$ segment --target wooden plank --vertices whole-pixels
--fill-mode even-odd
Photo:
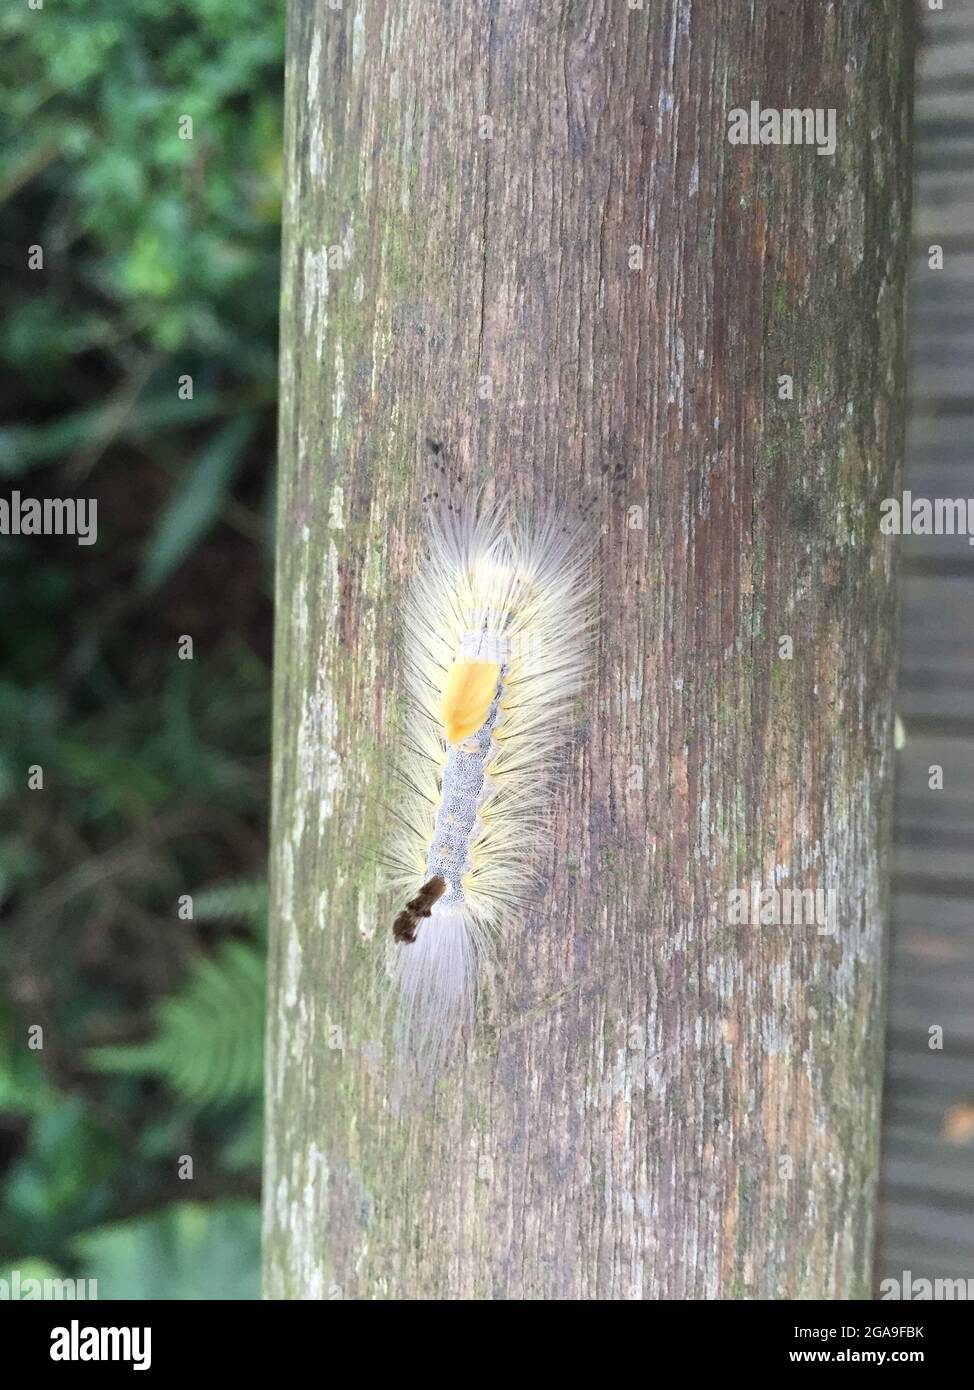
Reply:
[[[918,172],[916,181],[917,197],[917,209],[913,233],[926,244],[941,243],[944,237],[969,236],[974,222],[974,191],[968,181],[959,179],[955,170],[928,171],[921,168]]]
[[[961,360],[933,361],[928,357],[913,363],[910,391],[915,395],[952,403],[957,402],[965,404],[969,413],[974,415],[974,393],[972,387],[970,367],[964,364]]]
[[[918,1133],[914,1124],[906,1125],[891,1121],[886,1128],[884,1153],[901,1157],[911,1157],[924,1161],[937,1162],[952,1173],[970,1181],[974,1159],[974,1139],[963,1144],[951,1143],[941,1136],[938,1128],[933,1135]]]
[[[971,968],[974,964],[974,931],[969,924],[965,932],[950,935],[938,933],[927,924],[914,928],[912,933],[901,932],[896,938],[895,947],[902,969],[893,973],[894,990],[902,973],[909,972],[907,977],[924,981],[942,978],[945,973],[969,982],[971,978]]]
[[[963,942],[974,927],[974,903],[963,896],[942,896],[930,897],[904,892],[895,895],[893,905],[893,930],[895,939],[909,948],[915,934],[931,932],[942,942]]]
[[[959,451],[969,449],[974,425],[974,410],[960,411],[952,414],[937,409],[932,403],[915,399],[907,430],[907,459],[918,448]]]
[[[910,457],[907,470],[908,486],[914,496],[949,498],[960,497],[974,502],[974,471],[972,471],[970,455],[965,458],[961,451],[953,455],[927,452],[923,457]],[[906,540],[926,538],[902,538]],[[965,535],[964,543],[969,539]]]
[[[922,537],[905,539],[903,543],[901,563],[903,575],[906,580],[914,578],[971,578],[974,564],[974,552],[965,537]]]
[[[926,133],[944,123],[969,120],[974,109],[974,72],[970,72],[967,76],[959,79],[956,84],[948,85],[919,81],[915,102],[915,118],[918,131]],[[922,155],[917,161],[918,167],[922,167]],[[974,53],[971,60],[974,65]]]
[[[901,1081],[895,1088],[887,1086],[884,1107],[884,1147],[886,1134],[891,1130],[907,1129],[925,1142],[932,1144],[939,1144],[953,1106],[966,1105],[973,1098],[969,1084],[958,1087],[931,1090],[929,1083],[924,1085],[915,1081]],[[974,1148],[969,1144],[956,1147],[962,1162],[974,1164]]]
[[[899,1202],[922,1195],[924,1201],[936,1201],[939,1206],[950,1206],[961,1212],[974,1204],[974,1176],[969,1158],[963,1165],[952,1166],[945,1163],[943,1154],[939,1150],[923,1156],[914,1156],[894,1150],[889,1153],[883,1167],[881,1180],[889,1201]],[[974,1255],[974,1244],[970,1251]]]
[[[974,1250],[974,1203],[968,1210],[950,1206],[942,1208],[915,1195],[912,1201],[887,1200],[885,1230],[888,1239],[902,1246],[908,1244],[920,1254],[926,1254],[933,1264],[940,1255],[969,1258]],[[969,1267],[968,1272],[974,1275],[974,1269]]]
[[[371,0],[337,8],[293,2],[290,12],[282,308],[278,575],[265,1227],[266,1290],[273,1297],[562,1299],[855,1297],[868,1289],[875,1213],[895,617],[888,545],[845,545],[848,525],[892,485],[899,451],[912,24],[901,0],[845,0],[812,24],[814,6],[685,4],[431,4],[429,0]],[[394,660],[401,596],[422,551],[422,501],[446,475],[461,489],[590,509],[603,581],[598,662],[544,850],[545,893],[504,923],[501,980],[479,1031],[428,1106],[401,1103],[372,982],[392,911],[369,870],[387,830],[402,675]],[[843,941],[710,927],[729,890],[776,872],[856,885]],[[844,140],[837,160],[719,140],[729,101],[816,91],[841,95]],[[775,372],[801,368],[802,408],[776,400]],[[781,1154],[795,1152],[799,1174],[786,1196],[777,1177]],[[777,662],[777,634],[796,629],[796,661]],[[351,262],[334,272],[325,251],[346,245]],[[342,1050],[321,1045],[331,1026],[341,1028]]]
[[[930,1088],[955,1102],[971,1094],[974,1059],[969,1053],[931,1053],[915,1050],[906,1051],[897,1047],[890,1050],[887,1068],[887,1085],[894,1086],[908,1084]]]
[[[957,1279],[971,1280],[972,1276],[972,1252],[969,1248],[947,1252],[938,1247],[919,1249],[916,1241],[910,1237],[893,1236],[881,1241],[878,1268],[878,1281],[891,1278],[902,1280],[905,1271],[909,1271],[912,1280]],[[969,1285],[968,1294],[974,1296]]]
[[[969,361],[974,354],[974,313],[969,313],[945,322],[943,314],[936,313],[924,316],[914,315],[911,337],[910,360],[911,370],[922,365],[954,365],[958,359]]]
[[[969,25],[958,23],[949,27],[945,27],[937,37],[937,42],[931,42],[929,36],[921,52],[919,64],[920,80],[922,84],[933,86],[947,79],[970,79],[972,56]]]
[[[926,989],[912,988],[907,999],[902,998],[900,991],[895,989],[888,1014],[889,1046],[907,1052],[926,1048],[931,1027],[943,1028],[943,1047],[969,1054],[970,1062],[974,1063],[974,994],[969,987],[964,996],[951,998],[946,989],[948,976],[931,982]]]
[[[974,651],[974,581],[966,577],[948,575],[943,577],[915,578],[904,585],[903,606],[903,648],[907,659],[913,659],[920,653],[932,652],[939,657],[945,654],[964,654]],[[948,541],[951,537],[935,537],[930,539]]]

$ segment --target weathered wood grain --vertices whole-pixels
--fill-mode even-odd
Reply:
[[[910,5],[894,0],[799,3],[661,0],[630,11],[622,1],[347,0],[343,8],[291,0],[281,371],[278,604],[265,1224],[269,1297],[462,1298],[844,1297],[868,1291],[875,1203],[883,996],[883,890],[888,834],[894,620],[891,548],[877,531],[879,501],[895,488],[901,443],[903,277],[909,249]],[[419,552],[423,496],[443,488],[444,478],[592,507],[605,590],[596,686],[581,708],[566,787],[554,804],[545,894],[503,944],[508,977],[472,1054],[426,1109],[399,1105],[380,1039],[374,962],[392,917],[376,886],[398,706],[396,605]],[[755,881],[838,891],[839,931],[728,926],[726,893]],[[749,102],[838,108],[838,151],[729,145],[727,111]],[[780,374],[794,375],[795,400],[778,400]],[[779,660],[781,636],[794,638],[794,659]]]

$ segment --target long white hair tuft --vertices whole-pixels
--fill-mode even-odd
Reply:
[[[430,1082],[451,1063],[472,1029],[478,978],[491,967],[500,931],[534,894],[536,855],[549,818],[560,753],[570,731],[574,703],[590,676],[594,639],[595,593],[592,546],[584,521],[553,510],[532,521],[517,520],[504,506],[487,510],[472,503],[446,507],[429,522],[428,551],[410,587],[404,604],[402,641],[406,691],[399,766],[401,791],[388,852],[390,886],[408,902],[388,940],[387,971],[396,1003],[395,1049],[406,1068]]]

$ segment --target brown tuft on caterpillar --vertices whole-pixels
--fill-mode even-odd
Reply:
[[[438,875],[428,880],[413,899],[408,902],[405,909],[398,914],[393,924],[393,933],[396,940],[403,944],[408,944],[414,942],[420,919],[430,917],[432,907],[446,890],[446,880]]]

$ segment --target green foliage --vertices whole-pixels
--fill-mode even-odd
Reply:
[[[4,1001],[0,999],[0,1112],[10,1117],[40,1117],[54,1109],[57,1103],[57,1093],[46,1077],[37,1050],[15,1043],[15,1025],[13,1011]]]
[[[173,1091],[194,1105],[260,1096],[263,1055],[264,950],[232,939],[213,957],[198,956],[181,988],[163,1003],[153,1037],[145,1044],[98,1048],[88,1053],[88,1064],[97,1071],[161,1076]]]
[[[77,1275],[86,1261],[97,1267],[102,1289],[168,1288],[161,1296],[253,1296],[255,1287],[261,1056],[270,674],[269,527],[275,402],[284,7],[276,0],[48,0],[42,11],[13,3],[0,13],[0,239],[6,259],[0,289],[0,478],[28,494],[98,498],[99,544],[82,549],[66,538],[0,538],[0,1072],[0,1258]],[[195,1156],[194,1205],[174,1204],[175,1155]],[[195,896],[195,920],[181,921],[174,906],[184,892]],[[43,765],[44,791],[27,792],[26,767]],[[27,270],[27,247],[43,246],[44,270]],[[44,1050],[27,1048],[28,1027],[43,1025]],[[193,660],[176,659],[182,635],[193,636]],[[229,1215],[228,1196],[242,1197],[243,1216]],[[190,399],[176,393],[184,376],[193,377]]]
[[[196,542],[212,525],[242,463],[245,449],[253,433],[255,422],[251,415],[243,415],[232,418],[218,430],[198,456],[196,466],[184,480],[163,511],[156,525],[142,568],[142,585],[148,589],[155,588],[172,574]]]
[[[127,443],[146,456],[172,494],[146,542],[141,581],[150,589],[165,581],[227,509],[256,431],[272,431],[276,373],[284,7],[273,0],[131,0],[62,0],[40,11],[10,5],[0,20],[0,118],[7,136],[0,144],[0,199],[8,257],[13,258],[0,317],[0,365],[18,387],[6,414],[21,417],[0,429],[0,475],[14,478],[65,459],[76,474],[113,444]],[[43,247],[44,270],[27,269],[27,248]],[[179,399],[178,382],[192,377],[192,398]],[[259,520],[242,518],[253,537],[264,538]]]
[[[73,1249],[80,1277],[97,1280],[98,1299],[257,1299],[260,1291],[259,1253],[260,1211],[253,1203],[227,1201],[206,1206],[187,1201],[175,1204],[154,1215],[99,1228],[75,1241]]]
[[[8,5],[0,22],[0,40],[7,59],[0,118],[12,133],[0,157],[0,198],[32,185],[25,209],[43,206],[45,190],[57,190],[57,200],[25,243],[42,243],[54,285],[46,299],[28,298],[1,332],[2,351],[14,368],[56,367],[90,346],[117,354],[138,342],[163,354],[192,353],[229,362],[236,353],[243,376],[273,378],[280,182],[283,7],[274,0],[128,0],[60,0],[41,11]],[[192,117],[192,139],[180,138],[180,118]]]
[[[103,1122],[80,1096],[67,1096],[35,1115],[26,1135],[25,1149],[6,1176],[3,1208],[0,1217],[0,1246],[15,1255],[26,1248],[31,1255],[58,1260],[63,1254],[62,1237],[71,1231],[104,1219],[111,1209],[112,1178],[117,1162],[117,1142]]]
[[[93,1049],[88,1063],[113,1083],[94,1108],[80,1089],[65,1097],[50,1081],[43,1067],[44,1053],[24,1046],[14,1013],[8,1008],[0,1016],[0,1119],[9,1130],[14,1125],[23,1136],[19,1154],[5,1175],[4,1200],[0,1215],[0,1251],[47,1259],[78,1273],[71,1252],[76,1234],[109,1219],[116,1207],[150,1202],[153,1190],[168,1190],[177,1154],[195,1153],[210,1171],[245,1175],[259,1166],[261,1143],[261,1090],[264,983],[264,947],[250,940],[229,938],[212,954],[193,957],[183,983],[159,1006],[157,1027],[147,1043]],[[254,918],[266,908],[266,885],[239,884],[199,895],[205,912],[208,896],[216,913],[229,920],[235,904]],[[157,1077],[168,1087],[162,1103],[151,1103],[142,1123],[136,1167],[129,1171],[129,1141],[115,1116],[140,1114],[139,1089]]]
[[[260,1292],[259,1243],[259,1210],[253,1202],[232,1200],[203,1204],[187,1200],[171,1204],[154,1213],[101,1225],[75,1238],[61,1263],[39,1258],[23,1258],[0,1268],[0,1278],[10,1282],[16,1269],[22,1289],[28,1280],[63,1280],[67,1278],[93,1280],[98,1300],[138,1299],[142,1300],[257,1299]]]

